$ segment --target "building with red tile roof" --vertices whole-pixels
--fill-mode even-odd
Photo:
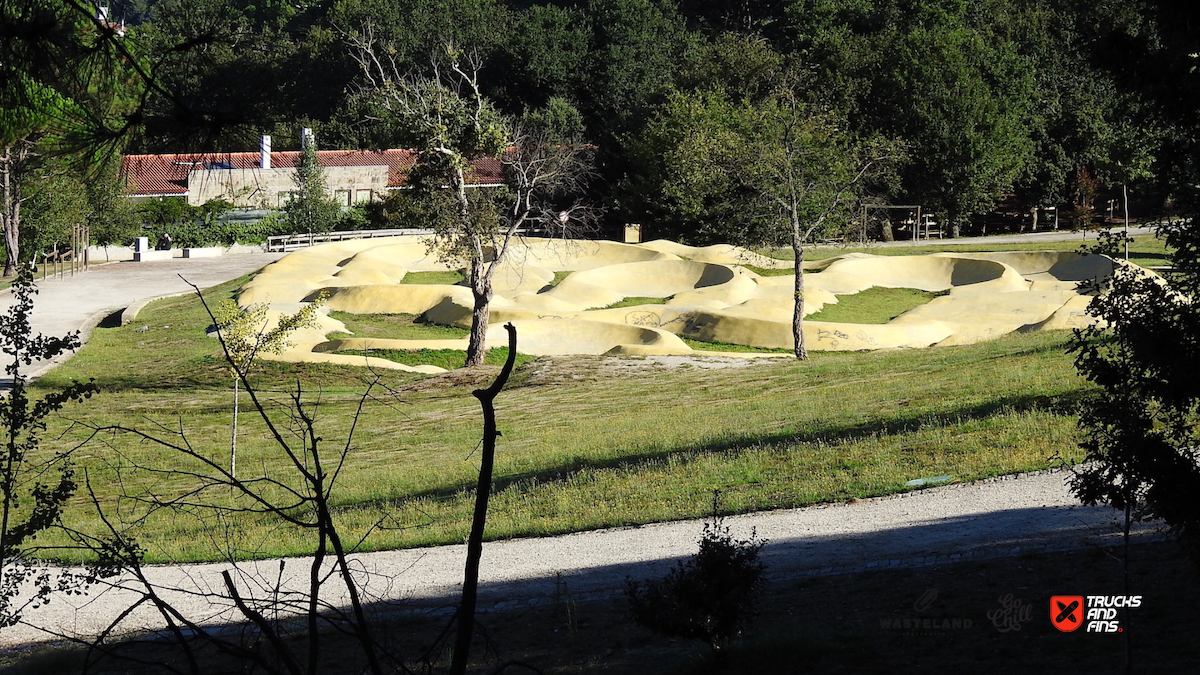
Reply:
[[[138,199],[184,197],[191,205],[200,205],[212,199],[222,198],[242,208],[274,208],[284,205],[296,189],[294,180],[295,168],[301,157],[301,151],[270,152],[268,139],[264,139],[264,149],[258,152],[206,153],[150,155],[128,155],[123,158],[122,173],[128,196]],[[344,205],[384,198],[387,191],[403,188],[416,159],[416,151],[393,149],[381,151],[328,150],[316,152],[324,170],[331,196]],[[503,182],[501,163],[493,158],[487,157],[475,161],[467,177],[470,185],[476,187],[495,187]]]

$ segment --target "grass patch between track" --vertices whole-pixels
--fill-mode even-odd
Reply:
[[[429,349],[409,350],[375,349],[373,350],[344,350],[336,353],[382,358],[409,366],[432,365],[450,370],[462,367],[466,359],[466,350],[443,350]],[[508,355],[508,347],[501,347],[488,350],[484,357],[484,364],[500,367],[504,364]],[[518,366],[533,360],[533,356],[518,354],[514,364]]]
[[[867,324],[885,324],[900,315],[914,308],[927,303],[937,297],[947,295],[948,291],[932,292],[908,288],[895,288],[871,287],[856,294],[839,295],[837,304],[827,304],[820,311],[807,316],[805,320]]]

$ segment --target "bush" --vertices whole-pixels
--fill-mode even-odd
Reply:
[[[753,529],[749,539],[735,539],[717,514],[714,501],[714,515],[704,526],[697,553],[689,559],[679,563],[661,580],[640,582],[627,578],[625,591],[635,622],[665,636],[699,639],[708,643],[714,651],[720,651],[731,638],[740,635],[752,616],[757,591],[761,583],[764,566],[759,560],[759,553],[767,540],[758,539]]]
[[[140,207],[141,227],[140,236],[147,236],[152,244],[156,244],[164,235],[168,235],[174,248],[217,246],[231,246],[235,244],[246,244],[251,245],[264,243],[268,236],[294,233],[280,212],[273,212],[256,221],[227,219],[227,213],[232,209],[232,205],[222,200],[211,201],[199,207],[190,206],[183,199],[165,199],[148,202]]]

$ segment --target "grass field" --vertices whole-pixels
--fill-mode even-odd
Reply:
[[[501,439],[488,533],[491,538],[537,535],[699,516],[716,488],[734,512],[778,508],[903,491],[908,479],[949,474],[961,480],[1046,467],[1054,454],[1076,460],[1073,408],[1088,389],[1075,375],[1064,351],[1065,333],[1016,335],[981,345],[925,350],[816,354],[806,363],[777,359],[729,369],[669,368],[650,361],[596,357],[539,358],[522,365],[497,401]],[[480,425],[478,405],[469,392],[497,372],[493,367],[426,378],[384,373],[393,392],[368,404],[336,493],[340,521],[354,541],[379,521],[388,526],[364,539],[366,549],[461,542],[468,526]],[[217,344],[203,335],[210,322],[195,298],[181,297],[151,303],[133,326],[98,329],[78,356],[43,379],[45,387],[94,376],[104,392],[71,415],[90,424],[127,423],[149,430],[185,428],[192,442],[215,456],[227,455],[232,394],[229,377],[216,356]],[[177,514],[149,518],[139,528],[150,561],[212,559],[227,533],[244,556],[294,555],[310,550],[302,534],[268,517],[247,517],[233,529]],[[131,466],[182,466],[179,458],[134,439],[105,437],[74,452],[107,507],[115,508],[122,490],[166,495],[194,487],[182,475],[166,480]],[[273,398],[298,383],[320,400],[320,431],[332,450],[341,445],[367,374],[359,368],[263,362],[253,380]],[[285,465],[242,397],[239,469],[280,477]],[[365,317],[356,332],[390,321],[425,329],[408,318]],[[84,528],[98,525],[79,503],[67,518]],[[47,446],[65,449],[80,439],[78,426]],[[211,298],[227,297],[244,279],[208,291]]]
[[[815,353],[808,362],[772,358],[721,369],[664,365],[651,359],[594,357],[523,358],[497,403],[501,438],[488,537],[530,536],[702,516],[713,490],[722,490],[727,507],[740,513],[899,492],[910,479],[948,474],[961,481],[1078,461],[1074,412],[1090,390],[1074,373],[1064,333],[1030,333],[972,346],[856,353]],[[363,535],[363,549],[378,549],[461,542],[469,526],[480,426],[479,406],[470,393],[497,373],[495,365],[430,377],[387,372],[360,420],[336,493],[339,520],[352,541]],[[54,387],[72,379],[95,377],[104,392],[70,415],[90,425],[125,423],[149,430],[184,429],[193,443],[215,456],[227,455],[232,385],[214,341],[203,336],[210,323],[195,297],[179,297],[151,303],[131,326],[97,329],[79,355],[44,378],[39,386]],[[151,561],[213,559],[230,533],[239,556],[295,555],[311,549],[303,534],[265,516],[219,525],[186,514],[152,516],[138,526]],[[355,367],[261,362],[252,380],[274,401],[299,384],[319,407],[321,432],[331,451],[342,445],[370,373]],[[179,467],[180,458],[130,438],[106,437],[73,451],[107,507],[115,508],[123,491],[168,495],[195,487],[180,474],[167,480],[136,467]],[[413,338],[462,337],[466,330],[418,323],[414,316],[334,314],[356,335]],[[239,469],[279,477],[286,467],[242,396]],[[835,305],[855,321],[884,320],[930,298],[874,288]],[[84,430],[64,419],[48,434],[47,450],[73,448]],[[1138,239],[1133,249],[1146,261],[1164,253],[1158,240]],[[67,516],[76,525],[97,528],[96,518],[78,503]],[[245,278],[206,291],[211,300],[229,297]],[[696,349],[726,350],[729,346],[691,341]],[[872,249],[876,252],[917,253],[915,249]],[[449,366],[462,355],[441,355]]]
[[[873,287],[852,295],[840,296],[837,303],[824,306],[820,311],[808,316],[806,320],[871,324],[884,324],[911,309],[924,304],[937,297],[945,295],[949,292],[930,292],[917,289]]]

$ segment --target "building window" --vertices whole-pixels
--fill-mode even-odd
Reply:
[[[360,189],[356,191],[355,199],[355,203],[361,203],[368,202],[372,201],[372,190],[368,189]]]
[[[351,200],[351,196],[352,192],[349,190],[336,190],[334,194],[334,199],[340,206],[347,207],[352,205]]]

